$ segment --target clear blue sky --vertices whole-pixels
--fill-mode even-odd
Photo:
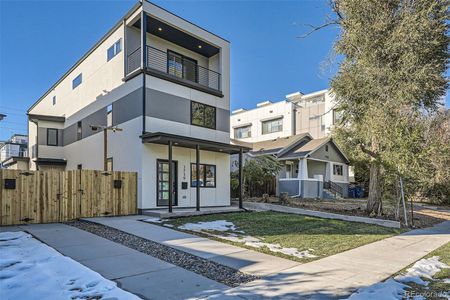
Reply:
[[[265,100],[282,100],[286,94],[297,91],[310,92],[326,88],[337,66],[332,54],[332,45],[338,32],[337,28],[329,28],[319,31],[305,39],[296,38],[309,30],[305,24],[321,24],[330,10],[326,0],[292,1],[214,1],[153,1],[158,5],[231,41],[231,108],[252,108],[258,102]],[[6,119],[0,122],[0,140],[8,138],[12,133],[26,133],[26,109],[33,103],[129,10],[136,1],[12,1],[0,0],[0,112],[8,115]],[[449,96],[445,106],[450,106]]]

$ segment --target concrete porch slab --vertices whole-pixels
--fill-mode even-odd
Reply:
[[[199,209],[201,210],[197,212],[195,208],[173,208],[173,212],[169,213],[167,208],[161,209],[156,209],[142,210],[141,214],[154,217],[165,218],[183,217],[203,215],[216,214],[237,212],[245,211],[236,206],[225,206],[223,207],[204,207]]]

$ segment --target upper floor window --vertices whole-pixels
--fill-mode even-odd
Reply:
[[[77,123],[77,140],[81,140],[82,138],[82,123],[83,122],[79,121]]]
[[[342,176],[343,174],[343,166],[341,165],[333,164],[333,175],[335,175]]]
[[[192,101],[191,104],[191,124],[212,129],[216,129],[216,109],[215,107],[200,103]]]
[[[248,125],[250,126],[246,126],[237,128],[234,129],[234,137],[237,139],[247,138],[251,137],[251,125]]]
[[[53,96],[52,100],[52,104],[55,105],[56,105],[56,96]]]
[[[107,61],[111,60],[114,57],[121,51],[121,39],[118,40],[118,41],[113,44],[109,49],[108,47],[107,54]]]
[[[107,106],[107,127],[112,126],[112,112],[113,108],[112,104],[111,104]]]
[[[341,122],[342,120],[342,111],[338,111],[334,109],[333,108],[332,114],[333,112],[332,118],[333,116],[333,124],[336,124]]]
[[[47,145],[50,146],[58,146],[58,130],[59,129],[49,128],[47,130]]]
[[[277,118],[279,119],[274,119],[262,122],[262,134],[266,134],[270,133],[279,132],[283,130],[283,127],[282,118]]]
[[[82,74],[81,72],[78,76],[73,79],[72,84],[72,89],[74,89],[82,83]]]

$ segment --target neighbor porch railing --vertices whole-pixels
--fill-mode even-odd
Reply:
[[[331,191],[335,196],[339,195],[340,197],[344,197],[343,189],[344,188],[335,182],[331,181],[325,181],[324,184],[324,189],[327,189]]]

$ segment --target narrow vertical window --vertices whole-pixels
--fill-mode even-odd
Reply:
[[[80,121],[78,122],[77,123],[77,140],[81,140],[82,138],[82,122]]]
[[[52,101],[53,105],[56,105],[56,96],[53,96]]]
[[[111,104],[107,106],[107,125],[108,127],[112,126],[112,120],[113,112],[113,108],[112,104]]]
[[[47,130],[47,145],[50,146],[58,146],[58,130],[59,129],[49,128]]]

